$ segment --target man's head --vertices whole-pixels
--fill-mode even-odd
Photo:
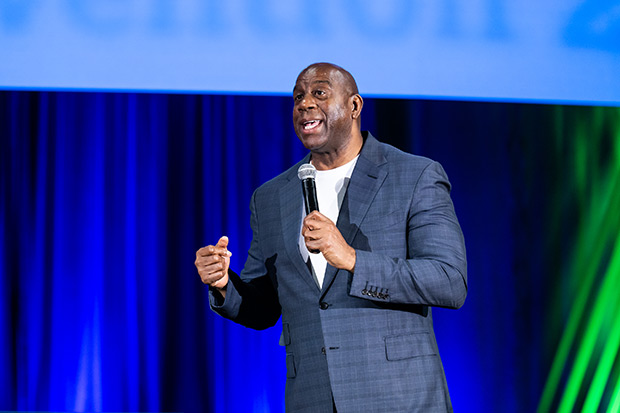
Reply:
[[[299,74],[293,92],[294,103],[293,114],[293,123],[297,135],[305,147],[315,153],[327,153],[341,150],[354,141],[361,139],[360,126],[360,116],[363,104],[363,100],[359,94],[355,80],[349,72],[338,66],[327,63],[317,63],[309,66]]]

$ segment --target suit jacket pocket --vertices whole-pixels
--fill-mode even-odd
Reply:
[[[402,360],[415,357],[431,355],[436,355],[429,334],[425,332],[420,332],[420,333],[386,336],[385,339],[386,354],[387,360],[392,361]]]
[[[296,372],[293,354],[288,353],[287,352],[286,357],[287,378],[295,378],[296,376]]]

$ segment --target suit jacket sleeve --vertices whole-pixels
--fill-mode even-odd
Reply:
[[[211,308],[220,315],[247,327],[260,330],[268,328],[276,324],[281,314],[281,308],[276,289],[274,285],[275,275],[269,265],[269,260],[264,259],[260,246],[257,211],[255,206],[256,191],[250,203],[251,215],[251,224],[253,236],[247,260],[241,275],[229,270],[229,282],[227,286],[226,298],[222,299],[219,294],[211,290],[209,296]]]
[[[467,292],[466,256],[463,236],[455,214],[450,195],[450,183],[440,163],[432,162],[422,172],[413,189],[412,201],[407,214],[407,258],[399,258],[364,250],[356,250],[356,264],[349,291],[350,295],[371,300],[408,304],[418,304],[454,308],[458,308],[463,305]]]

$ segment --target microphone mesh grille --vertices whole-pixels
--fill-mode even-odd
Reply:
[[[312,165],[308,163],[301,165],[298,170],[298,176],[300,180],[304,180],[305,179],[310,178],[314,179],[316,175],[316,168]]]

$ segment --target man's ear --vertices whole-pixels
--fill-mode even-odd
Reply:
[[[354,94],[350,99],[351,99],[352,107],[352,117],[353,119],[357,119],[360,117],[363,105],[363,101],[362,97],[358,94]]]

